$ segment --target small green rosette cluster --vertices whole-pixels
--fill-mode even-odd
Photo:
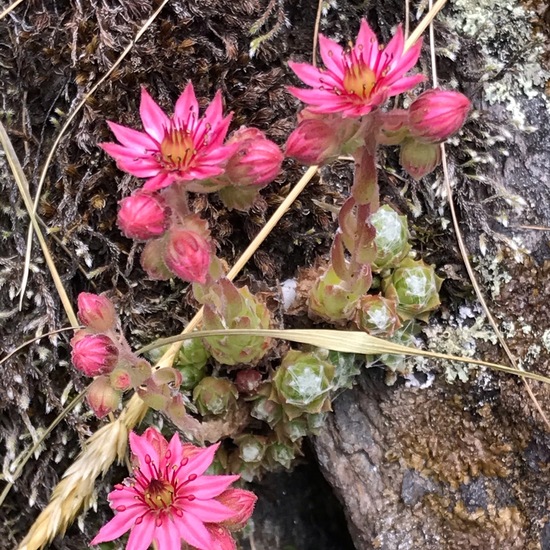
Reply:
[[[174,362],[174,367],[182,374],[182,380],[181,389],[191,391],[206,375],[206,367],[210,354],[206,349],[200,338],[192,338],[183,341]]]
[[[317,414],[331,409],[329,394],[334,387],[335,366],[330,361],[324,360],[314,353],[308,353],[291,350],[285,356],[273,379],[272,389],[270,400],[277,402],[281,405],[286,416],[290,420],[297,418],[304,413]]]
[[[266,306],[253,296],[247,286],[237,289],[228,279],[221,279],[209,289],[204,309],[203,330],[242,329],[269,329],[271,321],[271,315]],[[224,336],[207,336],[202,339],[206,348],[217,361],[222,364],[232,366],[240,364],[253,365],[262,359],[271,345],[271,339],[258,336]]]
[[[193,391],[193,401],[202,416],[211,415],[218,416],[226,414],[232,408],[236,407],[238,396],[238,392],[235,386],[229,379],[209,376],[203,378],[195,387]]]
[[[360,329],[374,336],[390,336],[400,327],[401,323],[397,310],[397,303],[378,294],[376,295],[366,295],[361,298],[358,305],[355,318],[355,322]]]
[[[308,306],[310,315],[330,322],[339,323],[346,322],[353,318],[358,300],[370,287],[372,280],[370,277],[365,277],[359,276],[356,280],[348,281],[341,279],[331,266],[322,276],[317,279],[309,295],[308,302]]]
[[[375,212],[371,216],[369,220],[376,229],[376,235],[374,240],[376,247],[376,256],[372,264],[373,271],[379,272],[385,269],[396,267],[410,251],[411,247],[409,243],[409,234],[406,215],[399,215],[390,205],[383,205]]]
[[[397,303],[397,311],[400,317],[405,320],[415,318],[425,321],[429,319],[429,312],[433,311],[440,305],[439,292],[443,279],[437,276],[433,267],[420,260],[414,260],[407,258],[387,277],[382,280],[382,287],[385,297]]]

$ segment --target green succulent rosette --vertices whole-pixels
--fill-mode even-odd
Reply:
[[[238,392],[233,383],[229,380],[224,378],[210,377],[205,377],[196,385],[193,391],[193,401],[201,415],[215,415],[217,416],[225,414],[231,407],[235,406],[238,396]]]
[[[334,389],[352,389],[355,378],[360,372],[357,362],[357,356],[353,353],[347,353],[335,351],[329,351],[327,358],[335,367],[335,373],[333,381]]]
[[[281,466],[282,466],[286,469],[290,469],[296,456],[301,455],[299,447],[297,443],[292,443],[274,442],[267,448],[267,462],[270,470],[275,470]]]
[[[307,419],[304,415],[304,417],[299,417],[292,420],[286,420],[277,426],[280,430],[282,437],[289,440],[294,443],[299,440],[308,435],[309,431],[308,426]]]
[[[228,279],[222,279],[210,288],[207,302],[204,307],[203,330],[244,329],[269,329],[271,321],[271,316],[269,310],[253,296],[246,286],[238,289]],[[232,366],[239,364],[253,365],[263,358],[271,344],[271,339],[257,336],[211,336],[202,338],[206,348],[219,363]]]
[[[266,396],[261,395],[256,399],[253,402],[250,414],[252,417],[267,423],[272,428],[282,419],[282,408],[279,403],[270,399]]]
[[[232,439],[237,444],[239,451],[239,458],[245,463],[259,463],[263,460],[267,447],[267,441],[265,437],[249,434],[243,434]]]
[[[285,356],[273,379],[272,392],[269,399],[279,402],[289,420],[297,418],[304,413],[316,413],[331,410],[329,393],[334,389],[335,366],[330,362],[322,359],[314,353],[305,353],[291,349]]]
[[[385,297],[397,303],[397,312],[402,320],[408,320],[414,318],[427,321],[429,317],[429,312],[433,311],[440,305],[439,292],[443,279],[437,276],[433,266],[428,265],[422,260],[417,261],[407,258],[401,262],[400,266],[382,281],[382,287]]]
[[[376,235],[374,240],[376,247],[376,256],[372,264],[373,271],[381,271],[385,269],[398,266],[401,261],[409,252],[411,247],[408,241],[410,236],[409,234],[406,215],[399,215],[390,205],[383,205],[375,212],[371,216],[369,220],[376,229]]]
[[[361,298],[358,305],[355,318],[355,322],[360,329],[374,336],[382,336],[386,337],[390,336],[402,325],[397,311],[397,305],[395,301],[385,298],[379,294],[375,295],[366,295]]]
[[[180,387],[184,390],[192,390],[206,375],[206,365],[210,356],[203,343],[200,338],[191,338],[193,339],[184,340],[176,357],[174,363],[174,367],[179,370],[182,376],[182,382]]]
[[[355,312],[356,305],[359,299],[369,288],[371,283],[371,279],[361,277],[352,282],[342,280],[336,273],[331,266],[322,276],[318,278],[310,292],[308,299],[308,306],[310,315],[331,322],[346,322],[352,319]]]

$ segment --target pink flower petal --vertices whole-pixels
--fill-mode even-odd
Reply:
[[[135,130],[110,121],[106,121],[115,136],[120,143],[143,154],[149,151],[158,151],[158,143],[146,133]]]
[[[182,176],[181,181],[203,180],[223,174],[224,171],[223,168],[216,166],[201,165],[196,168],[192,169]]]
[[[212,463],[214,459],[214,456],[220,444],[218,443],[204,448],[189,459],[189,461],[185,467],[185,475],[191,475],[202,476],[202,475]]]
[[[409,90],[415,87],[420,83],[425,81],[426,77],[423,75],[419,74],[399,79],[397,83],[392,85],[388,89],[388,96],[394,96]]]
[[[148,156],[138,151],[116,143],[109,142],[108,142],[98,144],[107,154],[116,159],[136,159]]]
[[[164,136],[166,127],[168,129],[170,125],[170,121],[167,116],[149,94],[145,88],[142,89],[140,108],[140,115],[146,132],[152,137],[160,143]]]
[[[204,476],[188,483],[185,488],[186,490],[186,494],[192,494],[198,499],[209,499],[218,496],[241,476],[236,475],[214,475],[210,476]]]
[[[190,545],[195,547],[200,550],[212,550],[212,538],[209,532],[201,521],[191,514],[186,514],[184,513],[182,517],[177,517],[176,521],[174,522],[179,532],[180,537],[186,541]]]
[[[212,127],[209,136],[208,148],[221,147],[226,137],[232,118],[232,113],[214,125]],[[235,146],[235,151],[239,144],[230,144],[225,147],[231,147]]]
[[[132,453],[136,456],[139,462],[139,466],[146,475],[150,469],[150,463],[153,462],[158,466],[160,462],[158,454],[156,450],[150,442],[144,437],[138,435],[134,432],[131,432],[129,436],[130,445]]]
[[[222,504],[215,500],[211,499],[203,500],[197,498],[184,504],[184,509],[185,513],[191,513],[204,523],[218,523],[229,519],[235,515],[235,511]]]
[[[132,509],[125,510],[127,511],[117,513],[108,523],[103,526],[91,542],[90,544],[93,545],[117,539],[130,529],[135,524],[135,520],[140,516]]]
[[[176,431],[172,437],[168,445],[167,453],[165,454],[169,455],[168,458],[161,457],[161,463],[163,467],[165,463],[169,463],[173,465],[179,465],[183,457],[182,444],[179,437],[179,435]]]
[[[149,178],[157,175],[161,169],[160,165],[153,159],[139,159],[117,158],[117,164],[120,169],[140,178]]]
[[[405,53],[402,58],[397,61],[386,76],[384,82],[388,81],[388,86],[400,78],[416,64],[420,55],[422,46],[422,39],[421,39]]]
[[[345,73],[345,69],[343,63],[343,48],[335,42],[321,34],[319,34],[319,41],[321,57],[326,68],[341,79],[343,79]]]
[[[140,524],[135,525],[131,532],[127,543],[126,550],[146,550],[151,546],[156,529],[154,516],[151,514],[146,516]]]
[[[312,87],[317,88],[323,85],[322,79],[324,75],[319,69],[307,63],[300,63],[289,61],[288,64],[294,73],[306,84]]]
[[[142,507],[142,513],[146,512],[149,508],[147,506],[139,501],[136,501],[135,497],[136,493],[132,488],[125,486],[122,490],[115,489],[108,494],[108,499],[111,506],[115,511],[120,506],[124,506],[128,508],[132,507],[133,508],[140,506]],[[140,515],[140,513],[136,511],[136,515]]]
[[[167,187],[173,183],[177,179],[174,174],[169,174],[161,172],[157,175],[147,180],[143,187],[144,190],[153,191],[161,189]]]
[[[302,101],[311,105],[318,106],[322,108],[321,110],[317,109],[314,112],[312,108],[311,112],[322,113],[339,112],[344,106],[349,104],[349,99],[344,96],[338,96],[328,91],[312,89],[303,89],[292,87],[288,87],[287,90],[296,97]]]
[[[162,521],[161,525],[156,527],[155,534],[155,538],[157,545],[156,547],[160,550],[181,550],[182,545],[180,536],[177,525],[166,516]]]
[[[223,117],[223,102],[220,90],[218,90],[216,93],[214,98],[206,110],[204,114],[204,120],[213,126],[219,122]]]
[[[393,70],[393,68],[401,65],[401,59],[403,54],[404,40],[403,31],[400,24],[397,31],[381,54],[381,61],[378,67],[376,68],[375,73],[378,79],[380,77],[380,73],[387,69],[389,70]],[[402,71],[402,75],[407,71]]]
[[[192,83],[190,81],[176,102],[174,113],[174,120],[178,128],[183,128],[193,131],[198,120],[199,112],[199,107]]]
[[[356,40],[354,49],[368,66],[374,67],[379,55],[379,48],[378,41],[375,34],[370,27],[365,19],[362,19],[359,32]]]

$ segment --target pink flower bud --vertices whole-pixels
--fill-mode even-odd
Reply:
[[[112,303],[106,296],[83,292],[78,295],[78,317],[83,324],[94,331],[103,332],[114,328],[116,317],[115,309]]]
[[[222,524],[232,530],[238,530],[244,527],[252,514],[258,497],[253,493],[249,491],[241,489],[228,489],[215,499],[236,513],[228,520],[224,521]]]
[[[108,336],[101,334],[87,334],[83,336],[81,331],[76,333],[71,341],[72,349],[72,360],[75,367],[86,375],[92,377],[109,373],[113,370],[118,360],[119,351],[116,345]]]
[[[409,109],[409,130],[412,136],[418,140],[428,143],[439,143],[444,141],[459,130],[464,123],[471,106],[469,99],[459,92],[441,90],[436,88],[422,93],[412,104]]]
[[[145,439],[149,443],[150,443],[157,452],[159,457],[164,457],[166,452],[168,449],[168,442],[160,432],[157,428],[149,427],[144,432],[141,437]],[[175,434],[175,437],[179,439],[179,436]]]
[[[170,230],[164,257],[167,267],[180,277],[189,282],[205,283],[211,257],[211,247],[208,241],[200,234],[186,229],[178,228]]]
[[[98,418],[102,418],[119,407],[122,397],[122,393],[112,388],[109,381],[109,378],[105,376],[101,376],[96,378],[89,387],[86,397],[88,404]]]
[[[124,392],[128,390],[132,387],[132,378],[131,374],[129,370],[125,368],[115,368],[110,374],[110,382],[113,388]]]
[[[226,528],[222,527],[218,524],[207,524],[206,526],[209,533],[210,533],[212,544],[211,548],[217,550],[237,550],[236,544],[231,534]]]
[[[400,155],[400,163],[404,170],[411,175],[414,179],[418,180],[430,173],[437,167],[441,160],[441,153],[439,144],[423,143],[410,138],[405,140],[401,146]]]
[[[141,191],[137,191],[131,196],[121,200],[117,223],[121,230],[127,237],[140,240],[145,240],[162,235],[165,231],[167,226],[167,210],[163,201],[159,196],[155,196]]]
[[[265,137],[264,133],[256,129],[243,127],[234,133],[227,143],[238,143],[238,147],[227,163],[225,170],[225,176],[236,186],[264,186],[273,180],[279,174],[284,157],[278,146],[273,142]]]
[[[330,127],[321,120],[310,119],[302,121],[290,135],[286,144],[286,155],[306,165],[318,165],[331,160],[337,157],[339,153],[339,143],[336,141],[334,132]]]

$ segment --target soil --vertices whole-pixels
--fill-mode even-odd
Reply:
[[[548,432],[516,378],[487,374],[450,387],[440,376],[430,389],[385,386],[378,372],[367,371],[354,389],[340,396],[328,425],[294,472],[269,474],[258,490],[262,501],[255,516],[255,532],[243,541],[244,548],[310,550],[445,548],[550,548],[545,489],[548,485]],[[118,170],[96,143],[112,140],[106,119],[139,128],[139,88],[144,85],[167,111],[190,79],[203,106],[221,89],[228,109],[234,112],[232,130],[243,124],[257,126],[282,147],[293,126],[300,103],[285,90],[295,79],[287,65],[288,59],[310,61],[317,1],[274,0],[177,0],[169,2],[123,62],[89,99],[65,132],[47,173],[38,214],[50,230],[49,246],[73,304],[80,291],[108,292],[118,308],[129,343],[137,347],[160,337],[179,333],[197,309],[185,284],[177,280],[166,283],[147,280],[139,264],[139,246],[124,238],[116,226],[117,201],[141,184]],[[72,2],[64,0],[27,0],[0,21],[0,118],[6,127],[34,195],[42,168],[62,125],[84,95],[111,66],[159,3],[143,0]],[[540,342],[550,325],[546,305],[549,251],[548,232],[500,227],[495,220],[508,198],[494,193],[500,182],[532,203],[512,225],[550,226],[547,175],[550,162],[550,132],[527,135],[514,133],[510,156],[490,169],[491,183],[473,186],[458,168],[467,158],[459,145],[449,148],[461,217],[471,251],[477,255],[481,235],[489,241],[490,256],[521,231],[531,252],[521,265],[509,255],[498,268],[512,276],[492,303],[499,318],[517,326],[509,344],[518,357],[525,357],[535,344],[541,348],[526,366],[549,376],[548,351]],[[36,342],[4,363],[0,382],[0,453],[3,482],[11,477],[9,468],[87,382],[70,368],[69,333]],[[36,241],[22,311],[17,308],[25,252],[28,219],[5,157],[0,156],[0,350],[4,355],[28,339],[69,324]],[[279,283],[326,255],[336,226],[332,215],[322,204],[340,204],[350,188],[351,167],[344,161],[326,169],[305,190],[243,271],[242,280],[277,291]],[[440,229],[444,203],[433,188],[408,180],[397,166],[396,153],[389,150],[379,161],[393,171],[380,173],[383,198],[410,216],[416,248],[448,278],[442,289],[441,323],[473,296],[452,232]],[[16,548],[82,445],[99,424],[83,406],[68,414],[24,469],[3,505],[0,526],[0,550]],[[208,220],[222,257],[232,264],[303,173],[303,168],[287,160],[282,175],[267,188],[249,213],[229,212],[214,195],[193,197],[193,208]],[[366,17],[385,43],[403,16],[403,2],[394,0],[343,1],[325,16],[321,27],[343,40],[355,35],[360,17]],[[124,476],[124,468],[113,468],[98,485],[98,507],[51,544],[55,550],[82,549],[112,514],[104,499],[110,487]],[[453,64],[443,66],[443,81],[456,78],[482,114],[464,128],[467,143],[485,153],[484,133],[506,124],[506,113],[486,106],[478,89]],[[547,116],[544,106],[533,100],[525,105],[532,120]],[[479,350],[489,360],[506,361],[497,349],[481,344]],[[549,416],[548,389],[535,384],[534,391]],[[268,34],[253,57],[249,56],[251,39]],[[308,322],[289,317],[287,326]],[[486,277],[483,288],[489,292],[492,282]],[[437,40],[444,40],[444,29],[438,29]]]

